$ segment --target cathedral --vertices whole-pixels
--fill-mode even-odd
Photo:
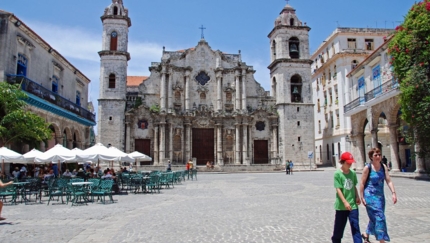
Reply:
[[[193,48],[173,51],[163,49],[160,61],[151,63],[149,67],[150,73],[149,77],[127,76],[127,63],[130,59],[128,48],[128,32],[131,25],[128,9],[124,7],[122,0],[113,0],[111,5],[106,8],[101,18],[103,26],[103,48],[99,53],[101,61],[100,76],[100,93],[98,103],[98,143],[109,144],[127,152],[139,151],[153,157],[152,165],[165,165],[169,160],[174,164],[182,164],[191,159],[198,165],[205,165],[208,160],[218,166],[237,165],[251,166],[256,165],[275,165],[284,164],[288,160],[292,160],[296,166],[314,167],[314,108],[311,86],[311,62],[309,52],[309,27],[298,19],[295,9],[287,4],[275,20],[274,27],[268,35],[270,41],[267,48],[271,55],[270,72],[271,91],[266,91],[254,77],[255,70],[242,59],[240,51],[235,54],[229,54],[213,49],[203,37]]]

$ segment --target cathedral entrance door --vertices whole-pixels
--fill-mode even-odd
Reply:
[[[151,140],[149,139],[135,139],[135,151],[137,151],[142,153],[148,156],[150,156],[150,146]],[[141,160],[140,165],[149,165],[153,162],[151,161],[142,161]]]
[[[268,147],[268,140],[254,140],[254,164],[268,164],[269,160]]]
[[[192,133],[192,157],[197,159],[197,165],[206,165],[207,160],[208,161],[213,161],[215,164],[214,157],[214,129],[199,129],[193,128]]]

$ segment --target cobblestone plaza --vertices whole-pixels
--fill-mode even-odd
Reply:
[[[333,228],[335,191],[333,187],[333,168],[325,171],[311,172],[297,172],[290,176],[280,173],[199,174],[198,181],[186,181],[172,189],[163,189],[160,194],[144,195],[140,194],[114,195],[116,203],[103,205],[98,203],[75,206],[56,204],[47,206],[45,197],[45,204],[30,204],[6,205],[3,209],[3,215],[8,220],[0,222],[0,242],[158,242],[329,242]],[[394,206],[388,197],[386,211],[389,235],[394,243],[423,242],[430,242],[429,223],[430,182],[393,177],[399,201]],[[365,209],[360,205],[360,225],[363,232],[367,221]],[[345,230],[344,242],[352,242],[349,226]],[[390,195],[387,186],[385,195]]]

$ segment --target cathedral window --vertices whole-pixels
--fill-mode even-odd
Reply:
[[[277,84],[276,81],[276,77],[274,77],[272,81],[272,93],[273,97],[277,98],[276,97],[276,88]]]
[[[290,58],[293,59],[299,59],[300,55],[299,43],[300,43],[298,38],[297,37],[293,37],[289,39],[289,50]]]
[[[294,18],[291,18],[290,21],[290,26],[294,26]]]
[[[109,81],[108,88],[112,88],[111,89],[115,88],[116,84],[115,80],[116,82],[116,79],[115,74],[110,74],[109,77]]]
[[[117,50],[117,36],[118,38],[117,34],[118,35],[116,31],[113,31],[110,36],[110,50],[115,51]]]
[[[291,79],[291,102],[302,102],[302,94],[301,96],[302,88],[302,80],[300,76],[296,74]]]
[[[271,47],[273,59],[276,59],[276,41],[273,40],[272,45],[272,49]]]
[[[118,15],[118,8],[115,6],[113,9],[113,15]]]
[[[300,126],[300,121],[298,121],[297,124],[297,126]]]
[[[52,86],[51,91],[55,93],[58,93],[58,85],[59,81],[58,77],[54,76],[52,78]]]
[[[209,83],[210,77],[206,72],[202,71],[195,77],[195,78],[198,83],[202,85],[205,85],[208,81]]]

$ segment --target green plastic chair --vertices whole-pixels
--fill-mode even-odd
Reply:
[[[97,196],[97,200],[99,200],[100,199],[103,203],[104,205],[106,202],[105,197],[108,196],[109,196],[110,201],[113,203],[114,201],[112,196],[112,192],[113,180],[101,180],[99,188],[97,190],[91,191],[92,200],[94,203],[94,196]],[[103,196],[103,200],[102,198]]]
[[[2,188],[0,186],[0,198],[2,198],[2,201],[6,201],[7,196],[8,197],[11,197],[11,200],[7,202],[9,202],[15,204],[17,204],[16,199],[17,199],[17,195],[16,190],[13,184],[6,186]]]

